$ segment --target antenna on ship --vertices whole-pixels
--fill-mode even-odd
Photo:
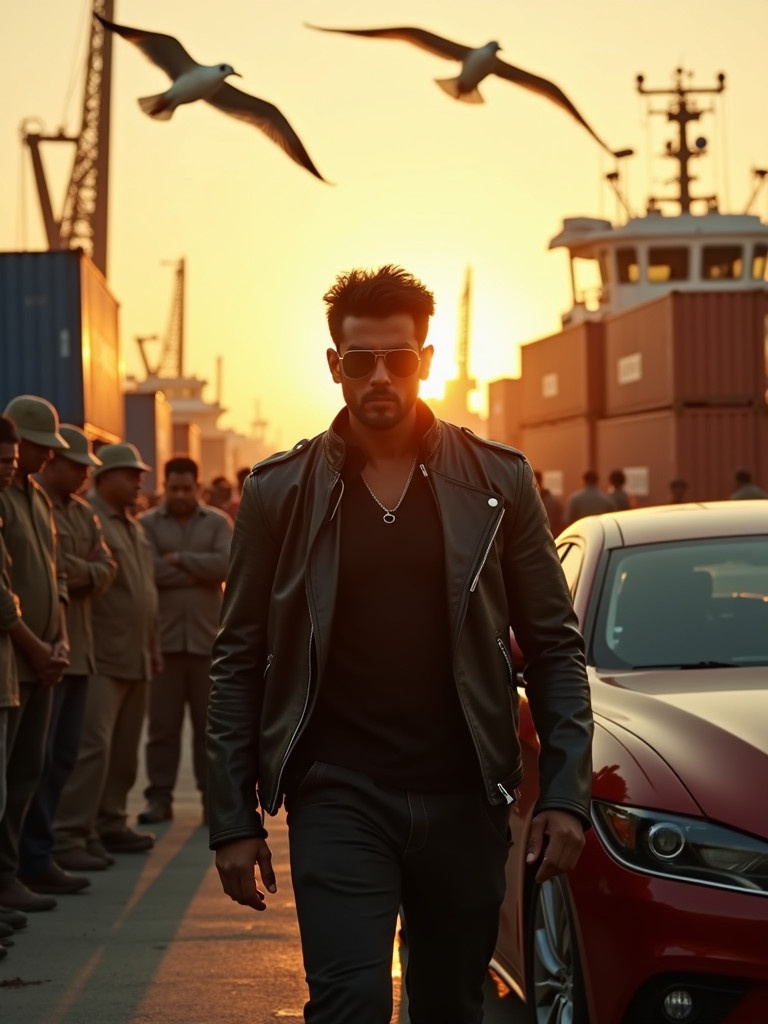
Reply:
[[[753,174],[755,181],[755,185],[752,193],[745,207],[744,213],[748,214],[763,188],[765,184],[766,177],[768,174],[768,170],[760,168],[753,168]]]
[[[702,113],[711,112],[712,108],[699,109],[690,97],[723,93],[725,87],[725,75],[721,73],[717,76],[717,87],[693,87],[684,85],[684,77],[687,73],[679,67],[675,74],[675,86],[671,89],[649,89],[644,86],[644,75],[637,75],[637,90],[642,95],[655,95],[672,97],[667,110],[657,110],[650,108],[649,113],[666,116],[667,120],[678,124],[678,137],[676,150],[672,142],[667,143],[665,155],[679,162],[678,184],[680,193],[676,196],[664,197],[649,197],[648,212],[658,210],[658,203],[677,201],[681,213],[689,213],[692,202],[705,201],[710,211],[717,210],[717,196],[691,196],[690,185],[697,178],[689,172],[689,161],[703,154],[707,146],[707,139],[701,136],[696,138],[693,150],[689,144],[687,129],[688,123],[698,121]]]

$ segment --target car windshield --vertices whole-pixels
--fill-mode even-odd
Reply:
[[[615,550],[610,555],[596,613],[592,645],[593,664],[607,668],[706,667],[768,664],[768,536],[682,541]]]

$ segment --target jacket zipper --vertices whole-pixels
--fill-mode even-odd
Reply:
[[[497,788],[503,796],[507,805],[511,805],[516,803],[516,797],[514,793],[511,795],[502,783],[496,783]]]
[[[502,507],[500,515],[487,545],[477,572],[470,588],[470,593],[475,590],[481,573],[500,527],[506,509]],[[509,806],[516,803],[516,793],[510,794],[502,782],[497,782],[496,787],[503,797],[505,802]],[[479,752],[473,731],[469,725],[463,700],[459,688],[457,688],[459,699],[462,706],[462,712],[468,728],[479,759]],[[501,640],[497,638],[498,643],[506,660],[511,681],[514,679],[514,673],[510,670],[511,666],[504,650]],[[428,479],[428,473],[425,465],[421,463],[419,467],[424,477]]]
[[[312,683],[312,649],[315,630],[314,623],[312,623],[310,633],[308,649],[308,665],[306,694],[299,721],[292,735],[285,753],[280,765],[273,796],[270,802],[272,809],[278,798],[280,792],[282,779],[287,762],[292,752],[305,721],[310,698]],[[341,478],[341,474],[337,473],[331,488],[332,490],[340,482],[340,491],[339,496],[328,518],[329,522],[334,518],[343,496],[344,490],[344,482]]]
[[[273,814],[277,796],[280,792],[282,777],[288,760],[293,749],[305,719],[310,697],[311,687],[311,670],[312,648],[314,633],[314,624],[310,632],[308,652],[308,683],[305,697],[299,721],[291,737],[285,754],[280,765],[276,782],[268,810]]]
[[[470,587],[470,593],[475,591],[479,580],[480,575],[487,559],[498,532],[506,510],[502,507],[498,520],[495,526],[494,530],[483,555],[480,565],[476,574]]]

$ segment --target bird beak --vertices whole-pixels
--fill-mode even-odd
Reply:
[[[233,71],[232,74],[238,77],[242,77],[242,76],[239,72],[235,71]]]

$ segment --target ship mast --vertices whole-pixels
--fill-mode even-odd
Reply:
[[[689,162],[702,154],[708,141],[702,137],[696,138],[693,150],[689,144],[687,128],[689,123],[698,121],[702,113],[710,112],[711,108],[699,109],[692,98],[698,95],[720,94],[725,89],[725,76],[721,72],[717,77],[718,84],[714,87],[688,87],[684,85],[685,69],[677,68],[674,89],[649,89],[644,86],[644,75],[637,75],[637,89],[640,94],[649,96],[654,95],[671,97],[670,106],[665,110],[650,109],[650,113],[666,116],[668,121],[676,123],[678,127],[677,149],[671,141],[667,143],[666,156],[677,161],[679,165],[677,180],[679,187],[679,195],[666,197],[649,197],[648,211],[657,209],[659,203],[677,202],[681,213],[690,213],[692,202],[705,201],[711,209],[716,209],[717,201],[715,196],[692,196],[690,189],[691,183],[697,179],[689,171]]]

